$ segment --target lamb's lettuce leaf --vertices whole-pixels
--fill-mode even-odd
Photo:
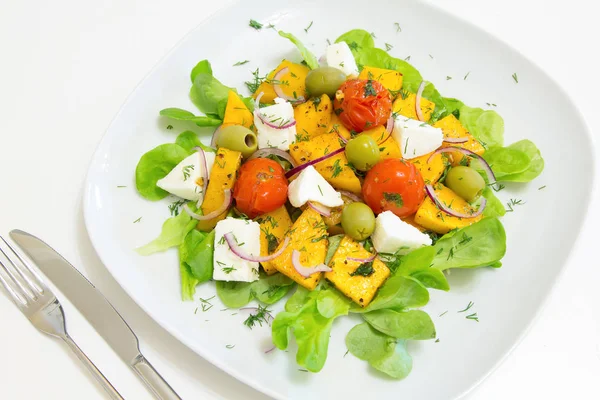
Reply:
[[[149,200],[160,200],[167,196],[168,192],[160,188],[156,185],[157,181],[163,178],[178,164],[189,155],[188,151],[177,144],[171,143],[160,145],[144,154],[141,158],[137,165],[135,173],[136,181],[136,187],[140,195]]]
[[[192,122],[201,127],[213,127],[218,126],[222,124],[222,120],[205,116],[196,116],[191,112],[178,108],[167,108],[160,111],[159,114],[166,117],[176,120],[183,121]]]
[[[426,340],[435,338],[436,334],[435,328],[433,322],[428,314],[421,310],[396,311],[387,309],[382,309],[363,314],[363,318],[374,328],[380,332],[398,339],[415,340]]]
[[[277,302],[289,292],[294,285],[294,281],[282,274],[279,273],[269,276],[261,274],[259,280],[252,282],[232,282],[216,281],[217,294],[223,303],[230,308],[239,308],[248,304],[251,300],[255,298],[259,301],[268,304],[272,304]]]
[[[196,225],[197,221],[193,219],[185,212],[181,212],[176,216],[169,218],[163,223],[160,235],[156,239],[145,245],[136,249],[139,254],[144,256],[164,251],[172,247],[180,246],[188,234]],[[190,203],[189,206],[193,208],[194,204]]]
[[[462,125],[478,140],[487,148],[491,148],[495,146],[503,146],[504,140],[504,122],[501,116],[495,110],[484,110],[480,108],[474,108],[464,105],[459,108],[459,119]]]
[[[206,151],[213,152],[217,151],[211,147],[205,145],[199,140],[198,136],[195,132],[189,131],[183,131],[176,139],[176,143],[185,149],[191,154],[194,150],[194,147],[199,147]]]

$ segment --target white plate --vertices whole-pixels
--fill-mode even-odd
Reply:
[[[578,233],[588,205],[593,169],[590,134],[573,104],[555,82],[516,51],[469,24],[428,5],[414,1],[390,2],[383,0],[371,0],[367,7],[364,2],[343,0],[293,2],[269,0],[231,7],[195,29],[161,62],[131,95],[106,133],[91,163],[85,190],[85,221],[91,240],[105,265],[131,297],[152,317],[195,352],[242,381],[276,398],[327,398],[347,398],[393,396],[414,399],[449,399],[459,397],[483,379],[518,341],[528,327],[559,274]],[[181,302],[176,251],[143,258],[132,250],[155,237],[168,214],[168,200],[155,203],[144,200],[134,191],[134,169],[141,155],[158,144],[170,142],[187,126],[157,118],[159,110],[170,106],[195,110],[188,98],[190,69],[201,59],[210,59],[216,76],[227,85],[241,88],[257,65],[266,73],[283,58],[300,59],[294,47],[269,28],[258,32],[248,27],[249,17],[294,33],[320,56],[329,40],[355,27],[375,32],[377,46],[393,45],[392,55],[410,60],[444,95],[461,98],[467,105],[484,107],[493,102],[505,120],[507,144],[528,137],[539,146],[547,164],[543,175],[530,185],[511,185],[499,194],[500,199],[519,198],[527,202],[503,219],[508,235],[508,251],[500,270],[452,271],[450,293],[432,292],[432,300],[426,308],[435,320],[440,341],[411,342],[409,349],[415,361],[411,375],[403,381],[388,380],[351,355],[345,356],[344,335],[358,320],[344,317],[335,322],[326,366],[319,375],[298,371],[293,350],[262,353],[270,347],[270,330],[266,327],[250,330],[241,323],[246,317],[227,310],[214,298],[214,307],[203,313],[198,302]],[[480,322],[465,319],[465,315],[455,312],[465,307],[472,300]],[[200,286],[196,297],[210,297],[216,294],[212,283]],[[248,59],[252,62],[240,67],[232,67],[235,62]],[[397,33],[394,23],[399,21],[402,31]],[[510,76],[517,72],[519,84]],[[314,21],[308,33],[302,30]],[[368,10],[386,11],[375,14]]]

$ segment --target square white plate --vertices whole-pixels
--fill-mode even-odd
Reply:
[[[449,399],[459,397],[483,379],[519,341],[557,278],[575,240],[588,205],[593,176],[593,157],[589,131],[573,104],[555,82],[516,51],[473,26],[430,6],[413,0],[397,2],[373,0],[368,3],[346,0],[292,2],[268,0],[239,3],[211,18],[188,35],[138,86],[112,123],[93,158],[86,183],[84,204],[86,225],[93,244],[105,265],[131,297],[155,320],[194,351],[237,378],[275,398],[347,398],[395,396],[413,399]],[[199,302],[180,302],[177,251],[141,258],[132,249],[156,237],[168,213],[169,200],[153,203],[143,199],[135,192],[134,169],[141,155],[158,144],[174,141],[177,134],[191,126],[158,118],[158,111],[169,106],[196,111],[188,98],[190,69],[201,59],[211,60],[215,76],[225,84],[243,90],[243,82],[251,77],[250,71],[260,67],[263,74],[275,67],[282,58],[301,59],[295,48],[272,29],[254,30],[247,25],[250,18],[295,34],[319,56],[325,49],[327,39],[333,40],[350,29],[362,28],[375,34],[377,47],[394,46],[390,53],[402,59],[410,55],[410,62],[446,96],[459,98],[469,105],[487,108],[486,103],[497,104],[496,110],[504,117],[506,144],[528,137],[538,145],[546,161],[545,171],[535,182],[525,185],[510,185],[497,195],[506,202],[513,197],[526,201],[503,219],[508,235],[508,251],[502,268],[452,272],[450,293],[431,291],[432,299],[426,309],[435,321],[440,341],[411,342],[409,347],[414,363],[412,373],[403,382],[387,379],[350,355],[345,356],[344,334],[359,320],[342,317],[334,324],[326,366],[318,375],[299,371],[294,358],[295,348],[263,354],[271,347],[269,327],[249,329],[241,323],[247,316],[224,308],[216,298],[210,301],[215,306],[203,313]],[[471,302],[480,319],[478,323],[457,312]],[[200,285],[196,297],[208,298],[216,294],[213,283]],[[233,67],[235,61],[251,60],[243,66]],[[517,72],[519,84],[511,77]],[[303,31],[313,21],[311,29]]]

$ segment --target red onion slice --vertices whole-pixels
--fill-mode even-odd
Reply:
[[[363,201],[362,198],[355,194],[351,192],[347,191],[339,191],[340,194],[347,197],[355,202],[361,202]]]
[[[444,142],[451,143],[456,143],[458,144],[467,142],[470,139],[466,137],[452,138],[447,137],[443,139]]]
[[[200,221],[210,220],[220,215],[227,210],[230,205],[232,201],[232,196],[231,189],[225,189],[223,193],[224,193],[224,200],[222,205],[216,210],[208,214],[204,215],[200,215],[195,213],[189,208],[187,204],[184,205],[183,208],[186,213],[193,218]]]
[[[197,151],[200,158],[200,166],[203,167],[201,174],[201,178],[203,183],[202,186],[202,198],[201,196],[202,201],[198,200],[197,207],[200,207],[204,198],[206,192],[208,181],[208,167],[207,163],[206,156],[203,149],[199,147],[194,147],[194,150]]]
[[[376,258],[376,254],[373,254],[373,255],[367,258],[363,258],[347,257],[347,260],[352,261],[354,261],[362,263],[366,263],[371,262]]]
[[[333,270],[326,265],[322,263],[312,267],[305,267],[301,265],[300,258],[300,252],[297,250],[293,250],[292,255],[292,263],[296,271],[301,275],[306,278],[308,278],[312,275],[319,272],[330,272]]]
[[[253,153],[248,159],[249,160],[256,158],[266,158],[270,155],[274,155],[284,159],[290,163],[292,167],[296,167],[297,165],[293,159],[290,154],[283,150],[276,148],[267,148],[263,149],[260,149]]]
[[[288,245],[290,240],[289,237],[286,237],[280,249],[276,252],[270,255],[266,256],[259,256],[249,255],[238,245],[232,232],[230,232],[223,235],[226,241],[232,252],[237,256],[247,261],[256,262],[267,262],[272,260],[276,258],[284,252]]]
[[[216,141],[218,137],[218,135],[222,129],[222,125],[215,130],[212,136],[210,146],[214,148],[216,147]]]
[[[475,153],[469,150],[459,147],[453,146],[448,147],[443,147],[438,149],[430,155],[427,161],[428,164],[433,157],[437,154],[457,151],[467,156],[472,157],[480,161],[486,173],[489,183],[487,184],[492,185],[496,183],[496,178],[493,171],[487,162],[482,157]]]
[[[482,214],[486,206],[487,200],[483,197],[479,206],[478,210],[472,214],[466,214],[458,212],[452,209],[444,204],[438,199],[436,195],[433,186],[430,184],[426,184],[425,189],[427,194],[434,203],[438,209],[452,216],[460,218],[473,218],[477,217]]]
[[[390,136],[392,132],[395,124],[395,120],[392,114],[387,121],[386,126],[386,130]],[[387,141],[387,138],[386,139]]]
[[[271,352],[276,349],[276,346],[272,346],[271,348],[264,351],[265,354],[267,354]]]
[[[337,135],[340,140],[345,144],[348,142],[348,139],[345,138],[338,132],[337,131]]]
[[[274,90],[278,97],[282,98],[293,103],[301,103],[305,101],[304,97],[301,96],[296,98],[286,95],[278,83],[285,74],[289,72],[289,67],[285,67],[280,70],[274,75],[272,80],[276,82],[272,84]]]
[[[328,217],[332,214],[330,208],[323,205],[319,203],[308,201],[308,206],[324,217]]]
[[[419,121],[423,121],[424,122],[425,120],[422,113],[421,106],[421,102],[422,94],[424,90],[426,84],[425,81],[422,81],[417,91],[415,101],[415,107],[416,115]]]
[[[334,156],[344,151],[343,147],[339,148],[334,151],[316,159],[308,162],[306,163],[293,168],[290,171],[286,172],[286,178],[290,178],[303,170],[309,166],[314,165],[318,163]]]

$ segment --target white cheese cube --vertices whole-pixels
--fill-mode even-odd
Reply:
[[[172,194],[187,200],[197,201],[201,204],[204,197],[202,190],[203,183],[201,177],[205,167],[198,152],[195,152],[187,157],[176,166],[163,178],[157,181],[157,186]],[[208,151],[204,152],[208,169],[206,175],[207,179],[210,175],[214,162],[216,153]]]
[[[353,54],[346,42],[342,42],[329,45],[326,50],[325,58],[328,66],[340,69],[347,75],[353,75],[358,76],[359,74],[358,68]]]
[[[294,142],[296,134],[296,128],[295,124],[287,128],[281,128],[294,122],[294,111],[291,103],[276,97],[274,105],[261,108],[255,111],[268,123],[277,127],[270,126],[265,123],[259,118],[255,116],[254,123],[257,129],[258,145],[259,148],[277,148],[283,150],[288,150],[290,144]]]
[[[391,211],[385,211],[377,216],[376,221],[375,229],[371,238],[375,249],[380,253],[397,253],[400,255],[404,255],[423,246],[428,246],[432,245],[432,240],[428,235],[421,232],[415,227],[403,221]]]
[[[392,136],[399,146],[402,152],[403,158],[410,159],[424,155],[436,150],[442,145],[443,139],[443,134],[442,129],[433,127],[425,122],[408,118],[399,114],[395,119],[394,128],[392,132]]]
[[[217,223],[215,229],[215,236],[213,262],[214,269],[213,274],[213,280],[220,281],[231,281],[252,282],[259,279],[259,275],[258,270],[259,266],[258,262],[253,262],[245,260],[241,258],[232,252],[224,236],[227,233],[231,232],[236,242],[245,254],[255,256],[260,256],[260,225],[255,221],[237,219],[229,217]]]
[[[296,179],[289,184],[288,189],[288,197],[291,204],[295,207],[300,207],[309,201],[316,202],[328,207],[337,207],[344,204],[340,193],[335,190],[316,170],[313,166],[309,166],[300,173]]]

